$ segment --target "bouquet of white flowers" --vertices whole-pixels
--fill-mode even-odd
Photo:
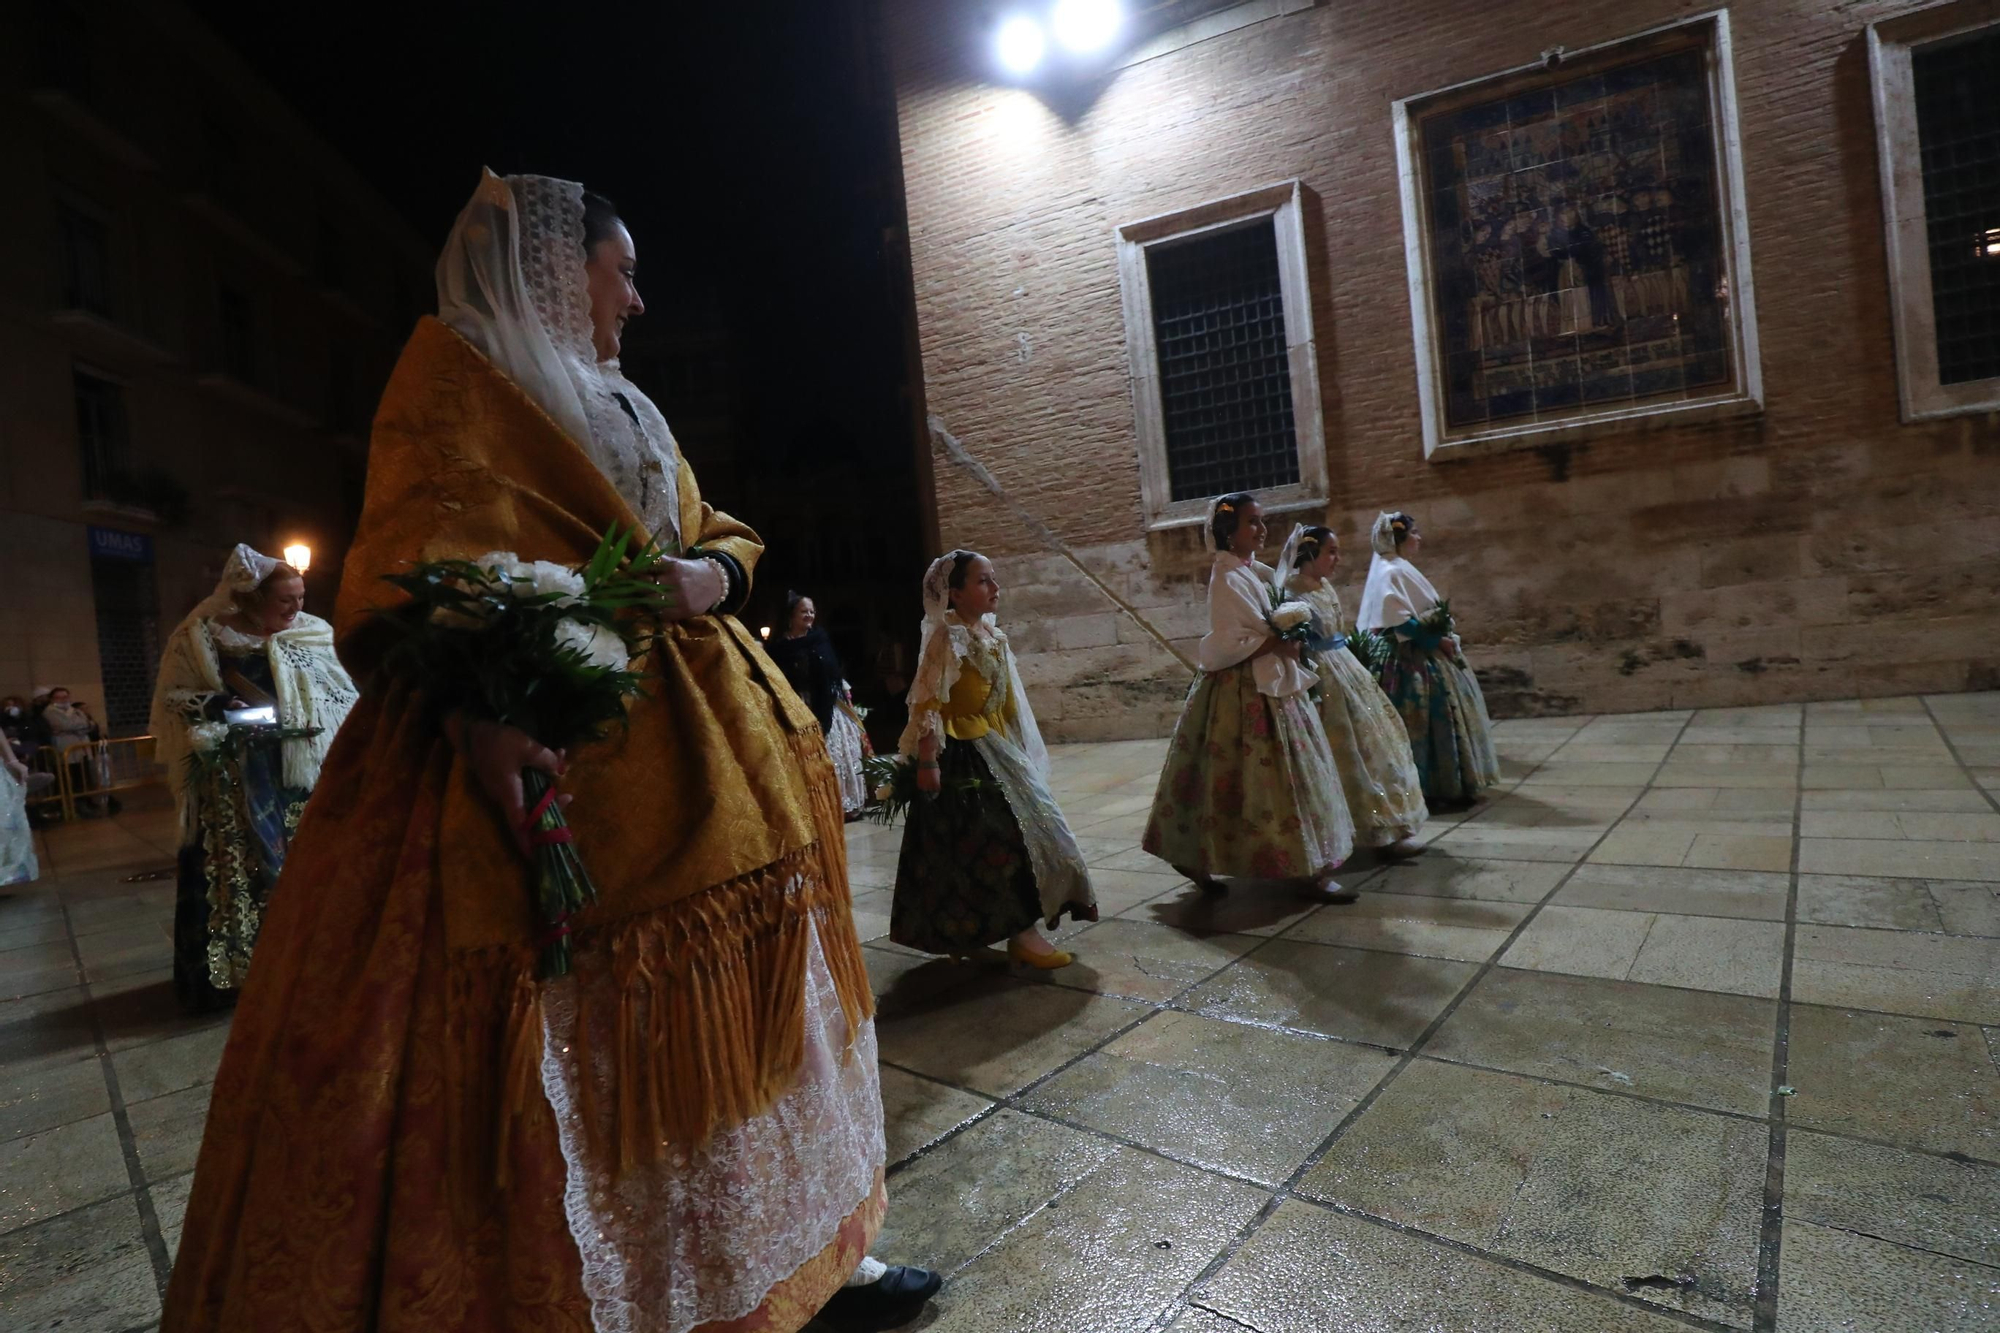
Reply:
[[[1313,638],[1313,610],[1309,603],[1295,600],[1281,600],[1273,593],[1274,606],[1267,618],[1274,632],[1281,641],[1305,643]]]
[[[420,562],[386,579],[409,595],[410,601],[381,613],[401,634],[382,663],[386,672],[418,689],[439,716],[459,715],[516,727],[552,750],[600,738],[625,716],[628,701],[641,692],[641,675],[632,668],[654,639],[668,595],[649,577],[666,557],[655,544],[631,552],[631,534],[607,533],[589,563],[577,569],[497,551],[475,559]],[[597,897],[547,775],[530,768],[522,772],[536,869],[534,894],[547,931],[542,942],[541,974],[548,977],[569,972],[569,917]]]

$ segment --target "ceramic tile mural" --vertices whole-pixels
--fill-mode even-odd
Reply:
[[[1553,72],[1499,96],[1422,115],[1419,121],[1433,323],[1447,433],[1465,433],[1726,393],[1735,388],[1728,278],[1705,48],[1649,56],[1587,73]]]

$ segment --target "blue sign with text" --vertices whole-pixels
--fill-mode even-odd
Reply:
[[[154,558],[151,538],[145,535],[89,525],[88,534],[91,554],[94,558],[152,564]]]

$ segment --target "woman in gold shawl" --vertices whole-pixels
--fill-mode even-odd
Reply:
[[[851,921],[839,795],[816,722],[731,612],[743,603],[761,545],[753,532],[705,504],[658,411],[617,369],[619,333],[640,304],[632,239],[608,203],[565,181],[486,175],[439,259],[440,318],[418,324],[375,419],[365,507],[336,608],[341,655],[364,685],[294,842],[220,1069],[165,1314],[165,1333],[528,1331],[559,1333],[784,1333],[820,1312],[865,1326],[909,1317],[937,1289],[936,1276],[865,1258],[884,1211],[882,1122],[869,988]],[[373,612],[395,596],[382,577],[411,561],[496,551],[576,565],[611,525],[637,527],[678,554],[665,574],[676,607],[625,730],[562,756],[501,725],[435,717],[407,686],[371,672],[382,650]],[[572,829],[601,894],[574,922],[571,976],[536,980],[540,936],[527,893],[520,770],[560,773]]]

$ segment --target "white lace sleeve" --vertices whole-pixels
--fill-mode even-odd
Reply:
[[[899,751],[906,756],[915,757],[924,736],[936,736],[942,744],[944,737],[940,709],[949,698],[961,669],[965,631],[955,625],[927,635],[914,679],[908,693],[909,720],[899,741]]]

